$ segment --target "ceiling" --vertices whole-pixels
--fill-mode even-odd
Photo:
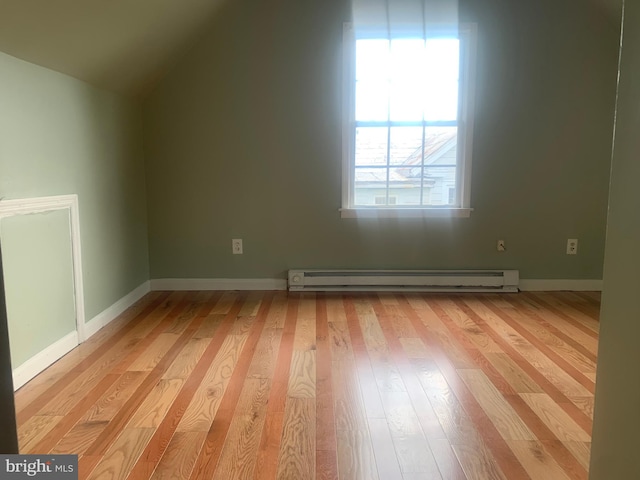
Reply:
[[[192,44],[211,18],[223,0],[0,0],[0,51],[25,60],[69,75],[105,89],[131,96],[143,94],[164,74],[178,55]]]
[[[64,73],[102,88],[130,96],[139,96],[147,92],[170,67],[180,53],[190,46],[205,28],[223,0],[0,0],[0,51],[36,64]],[[578,0],[593,2],[616,26],[619,22],[622,0]]]

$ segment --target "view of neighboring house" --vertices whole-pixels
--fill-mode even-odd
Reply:
[[[423,205],[438,206],[453,205],[456,201],[455,185],[456,181],[457,127],[427,127],[423,138],[422,127],[391,127],[390,136],[387,127],[363,127],[356,129],[356,155],[355,204],[360,206],[413,205],[418,206]]]

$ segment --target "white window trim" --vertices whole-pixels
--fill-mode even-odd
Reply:
[[[461,70],[461,85],[459,102],[461,109],[458,125],[458,136],[464,138],[460,151],[460,163],[456,185],[457,207],[375,207],[352,206],[353,192],[353,176],[355,171],[353,150],[353,125],[355,121],[355,98],[353,86],[355,82],[355,45],[353,27],[351,23],[345,23],[343,30],[343,98],[342,107],[343,129],[342,152],[342,206],[340,213],[342,218],[417,218],[434,217],[438,218],[469,217],[473,209],[470,206],[473,134],[474,128],[476,60],[477,25],[472,23],[464,23],[459,26],[460,37],[466,37],[466,41],[461,43],[469,50],[462,55],[465,64]]]

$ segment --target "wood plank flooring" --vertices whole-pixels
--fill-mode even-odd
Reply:
[[[78,453],[80,479],[292,479],[394,480],[587,479],[597,353],[599,296],[591,293],[450,294],[288,294],[284,292],[154,292],[15,393],[21,453]]]

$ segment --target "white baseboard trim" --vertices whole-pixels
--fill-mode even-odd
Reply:
[[[520,279],[519,286],[521,291],[602,291],[603,287],[603,280],[593,279],[582,280],[572,279]]]
[[[287,290],[287,279],[236,279],[214,278],[192,279],[168,279],[151,279],[150,284],[151,291],[159,291],[166,290],[171,291],[200,290]],[[602,291],[604,281],[597,279],[520,279],[519,285],[520,291]]]
[[[287,286],[287,279],[238,279],[211,278],[207,279],[151,279],[151,291],[166,290],[246,290],[257,290],[261,291],[270,290],[286,290]]]
[[[13,379],[14,389],[15,391],[74,348],[79,345],[80,341],[79,332],[74,331],[44,349],[13,370]],[[150,291],[150,282],[146,281],[141,285],[96,316],[91,320],[85,324],[84,332],[85,340],[92,336],[100,329],[108,324]]]
[[[85,328],[86,340],[112,321],[143,297],[145,295],[150,292],[150,282],[146,281],[128,294],[97,315],[88,322],[86,323]]]
[[[74,348],[79,344],[78,331],[73,331],[44,349],[13,370],[12,374],[14,390],[18,389],[46,368],[51,365]]]

